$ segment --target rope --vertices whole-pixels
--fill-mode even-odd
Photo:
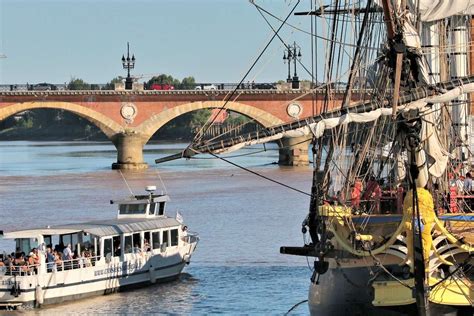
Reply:
[[[159,172],[158,173],[158,168],[155,168],[156,174],[157,174],[162,186],[164,190],[164,193],[167,194],[167,190],[165,185],[163,181]]]
[[[195,140],[194,138],[193,143],[195,143],[200,140],[201,135],[202,135],[208,130],[210,125],[215,121],[218,116],[225,108],[227,104],[242,84],[248,75],[255,66],[259,60],[263,55],[274,39],[285,24],[285,23],[292,14],[301,1],[298,0],[290,12],[287,16],[285,20],[280,26],[275,33],[268,42],[259,55],[248,70],[244,75],[238,84],[234,89],[227,100],[226,99],[224,103],[220,109],[219,107],[219,112],[215,115],[210,124],[206,128],[202,127],[200,131],[196,135]]]
[[[134,194],[129,185],[122,172],[119,168],[118,170],[119,172],[122,177],[122,178],[131,194],[133,196]]]
[[[270,178],[259,173],[242,166],[241,166],[215,154],[211,153],[208,153],[211,155],[236,167],[260,177],[269,181],[280,185],[296,192],[303,194],[307,196],[311,196],[311,194],[301,190],[293,187],[286,184]]]
[[[307,300],[309,299],[306,299],[296,304],[288,310],[285,314],[285,315],[289,315],[290,311],[291,312],[297,307],[302,304],[309,301]]]

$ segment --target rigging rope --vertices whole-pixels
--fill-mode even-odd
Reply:
[[[245,80],[248,75],[255,66],[259,60],[263,55],[274,39],[285,24],[284,22],[283,22],[271,38],[258,56],[248,70],[244,75],[238,84],[233,90],[230,95],[224,103],[219,109],[219,111],[214,117],[209,125],[205,127],[202,127],[199,133],[197,133],[193,141],[188,147],[189,149],[193,143],[194,144],[199,141],[202,136],[198,136],[204,134],[208,130],[210,125],[216,120],[219,115],[225,108],[227,104],[232,97]],[[299,4],[301,0],[298,0],[289,13],[286,18],[285,23],[291,15]]]

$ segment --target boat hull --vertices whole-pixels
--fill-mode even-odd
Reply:
[[[367,267],[357,267],[355,268],[331,268],[325,274],[320,276],[318,284],[311,283],[309,288],[308,303],[310,312],[312,316],[335,315],[382,315],[386,316],[399,315],[417,315],[416,305],[414,304],[399,306],[377,307],[372,305],[374,294],[372,286],[367,283],[372,278]],[[430,305],[432,315],[473,315],[474,310],[468,307],[445,306],[432,303]]]
[[[156,256],[145,259],[141,259],[105,264],[98,263],[92,267],[85,267],[69,270],[52,272],[42,275],[10,276],[2,276],[0,283],[0,307],[38,306],[61,303],[67,301],[75,300],[93,296],[112,293],[126,289],[174,280],[178,278],[184,267],[188,262],[181,255],[177,254],[167,258]],[[11,290],[16,281],[21,290],[18,296],[12,295]]]

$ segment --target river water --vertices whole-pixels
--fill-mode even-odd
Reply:
[[[144,157],[151,167],[143,172],[124,172],[125,182],[119,172],[109,168],[116,159],[115,148],[110,143],[90,142],[41,142],[13,141],[0,143],[0,229],[5,231],[50,225],[110,218],[116,216],[115,206],[109,204],[109,199],[119,199],[129,195],[128,185],[134,193],[142,193],[145,185],[156,185],[171,196],[167,211],[172,216],[179,210],[190,230],[198,232],[201,239],[190,265],[186,267],[181,278],[174,282],[121,293],[87,299],[33,311],[38,314],[63,313],[128,313],[204,314],[213,313],[236,314],[284,314],[295,304],[306,299],[311,275],[306,258],[280,255],[279,247],[285,245],[302,245],[301,223],[307,212],[309,200],[307,196],[268,181],[216,159],[204,156],[199,159],[179,160],[154,166],[154,159],[177,152],[187,144],[146,145]],[[309,193],[311,178],[311,167],[282,167],[275,164],[278,159],[277,146],[268,145],[266,151],[256,148],[241,150],[228,159],[258,173]],[[13,251],[12,242],[0,239],[0,250]],[[295,309],[292,314],[308,314],[308,307],[304,304]]]

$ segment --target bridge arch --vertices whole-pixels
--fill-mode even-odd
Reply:
[[[96,126],[110,139],[115,135],[124,129],[117,123],[106,116],[98,112],[77,104],[68,102],[46,101],[36,101],[34,102],[30,102],[18,103],[7,106],[0,109],[0,121],[1,121],[17,113],[28,110],[37,109],[59,109],[68,111],[86,119]]]
[[[136,131],[146,140],[145,143],[153,136],[153,134],[170,121],[186,113],[202,109],[218,108],[222,107],[222,101],[201,101],[195,102],[187,103],[165,110],[158,114],[156,114],[136,128]],[[259,123],[265,127],[269,127],[275,125],[284,123],[281,119],[267,112],[252,106],[237,102],[229,101],[226,106],[226,110],[230,110],[247,116]]]

